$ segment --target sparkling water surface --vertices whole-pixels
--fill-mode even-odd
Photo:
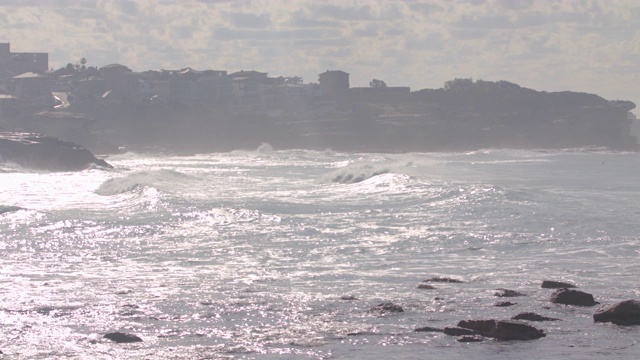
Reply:
[[[551,290],[539,288],[543,279],[571,281],[604,304],[639,298],[640,154],[602,151],[520,151],[494,150],[465,153],[419,154],[353,154],[296,150],[279,152],[264,146],[255,151],[177,156],[162,154],[125,154],[107,158],[115,170],[94,169],[75,173],[37,173],[5,165],[0,172],[0,358],[11,359],[283,359],[487,359],[502,358],[569,359],[638,359],[640,328],[592,323],[596,307],[584,308],[550,304]],[[463,343],[441,333],[414,332],[415,328],[452,326],[464,319],[504,318],[530,311],[563,320],[531,324],[546,332],[547,337],[534,341]],[[528,296],[509,299],[518,305],[505,308],[492,306],[501,299],[493,295],[498,288],[514,289]],[[131,344],[116,344],[102,337],[112,331],[132,332],[145,341]],[[433,291],[416,288],[424,279],[441,275],[465,281],[460,284],[435,284]],[[381,302],[392,302],[403,307],[404,313],[380,315],[367,311]]]

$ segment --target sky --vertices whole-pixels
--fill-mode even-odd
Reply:
[[[351,86],[368,86],[372,78],[383,80],[389,86],[410,86],[412,90],[442,87],[445,81],[457,78],[468,78],[492,81],[504,80],[541,91],[573,91],[594,93],[611,100],[619,99],[635,101],[640,107],[640,0],[436,0],[414,1],[384,0],[363,1],[259,0],[238,1],[194,0],[180,1],[158,0],[3,0],[0,4],[0,42],[10,42],[12,52],[49,52],[49,67],[58,68],[86,57],[88,66],[102,66],[118,62],[136,71],[191,67],[198,70],[257,70],[273,76],[301,76],[305,83],[317,82],[319,74],[327,70],[341,70],[349,73]]]

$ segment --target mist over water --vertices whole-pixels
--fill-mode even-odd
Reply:
[[[107,159],[116,169],[44,174],[3,167],[0,190],[0,349],[7,358],[175,359],[216,358],[281,359],[383,358],[406,359],[433,357],[450,359],[531,358],[564,359],[637,358],[638,327],[624,328],[593,323],[594,308],[573,308],[549,303],[550,292],[539,287],[543,279],[571,281],[604,304],[637,298],[640,197],[637,191],[640,163],[639,154],[602,151],[521,151],[491,150],[463,153],[364,154],[298,150],[278,151],[266,144],[255,150],[185,156],[126,154]],[[533,323],[548,335],[536,341],[462,344],[443,334],[414,332],[414,328],[454,326],[461,319],[507,318],[527,310],[563,320],[550,323]],[[525,293],[512,308],[493,307],[497,288],[509,288]],[[133,344],[115,344],[101,337],[112,330],[138,334],[145,342]],[[443,275],[466,281],[462,284],[436,284],[436,290],[416,289],[423,279]],[[388,300],[403,307],[404,313],[377,316],[367,310]]]

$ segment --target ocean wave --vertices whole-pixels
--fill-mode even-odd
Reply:
[[[340,169],[335,171],[328,175],[330,181],[335,183],[350,184],[362,182],[375,176],[385,174],[389,172],[389,169],[385,168],[381,168],[370,165],[364,165],[360,167],[349,167]]]
[[[102,183],[96,191],[97,195],[107,196],[123,194],[143,188],[151,187],[166,190],[170,190],[174,184],[183,182],[191,178],[187,175],[173,170],[161,169],[162,170],[140,171],[134,172],[125,176],[116,178],[111,178]]]

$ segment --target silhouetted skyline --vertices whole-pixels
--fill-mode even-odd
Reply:
[[[305,82],[316,81],[317,74],[325,69],[342,69],[352,74],[351,86],[367,86],[372,77],[383,80],[390,86],[409,86],[414,89],[441,87],[445,81],[455,78],[512,81],[527,87],[549,91],[570,90],[596,93],[608,99],[628,99],[640,104],[637,91],[640,63],[640,4],[633,0],[559,1],[495,1],[366,1],[347,4],[336,1],[243,1],[139,2],[135,1],[3,2],[0,8],[4,16],[0,18],[0,42],[12,42],[15,51],[40,51],[50,53],[50,68],[58,68],[86,56],[89,66],[99,67],[113,63],[125,64],[136,71],[151,69],[177,69],[189,66],[198,69],[223,69],[233,71],[255,69],[273,74],[302,76]]]

